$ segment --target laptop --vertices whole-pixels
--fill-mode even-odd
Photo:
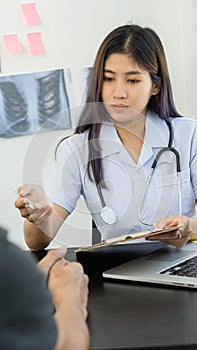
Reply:
[[[103,277],[113,279],[129,281],[135,281],[149,283],[163,284],[182,287],[197,288],[197,243],[190,242],[182,248],[176,248],[172,246],[166,246],[161,248],[150,254],[133,259],[125,263],[103,272]]]

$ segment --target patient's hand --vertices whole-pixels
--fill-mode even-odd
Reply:
[[[65,305],[68,313],[69,313],[69,308],[73,314],[75,309],[79,311],[82,317],[85,319],[87,318],[87,312],[88,290],[88,276],[84,273],[83,268],[81,264],[77,262],[70,262],[66,260],[58,260],[53,266],[50,271],[49,275],[48,286],[51,293],[53,302],[57,310]]]
[[[67,249],[65,246],[61,246],[61,247],[49,251],[45,257],[39,261],[37,265],[41,271],[45,274],[47,280],[50,271],[53,265],[59,260],[64,259],[65,255],[66,255]]]

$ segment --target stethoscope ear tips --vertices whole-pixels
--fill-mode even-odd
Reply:
[[[105,223],[110,224],[112,224],[116,222],[117,218],[117,216],[113,209],[109,207],[105,206],[104,206],[101,211],[101,217]]]

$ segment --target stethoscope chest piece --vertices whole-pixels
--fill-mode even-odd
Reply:
[[[162,154],[167,151],[174,153],[176,160],[176,166],[178,179],[179,189],[179,193],[180,213],[182,213],[181,195],[180,178],[180,159],[178,151],[174,148],[172,147],[173,139],[174,139],[173,128],[170,122],[166,122],[169,128],[169,139],[168,146],[161,149],[160,149],[155,158],[151,166],[151,172],[146,185],[144,193],[139,210],[138,217],[141,223],[145,225],[150,225],[145,223],[141,220],[145,217],[141,213],[141,208],[143,207],[143,203],[152,177],[154,171]],[[98,181],[96,181],[97,177],[93,166],[93,174],[98,193],[101,203],[102,207],[101,212],[100,214],[103,221],[107,224],[111,224],[115,223],[117,219],[117,215],[113,209],[107,206],[106,205],[102,192],[101,188]]]
[[[104,206],[101,211],[101,217],[105,223],[110,224],[112,224],[116,222],[117,218],[117,216],[115,212],[112,208],[105,206]]]

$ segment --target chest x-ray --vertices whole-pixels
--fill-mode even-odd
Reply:
[[[71,128],[69,93],[70,71],[68,70],[59,69],[50,71],[15,75],[11,76],[4,76],[0,77],[0,138],[7,138],[31,134],[37,132],[61,129],[67,129]]]

